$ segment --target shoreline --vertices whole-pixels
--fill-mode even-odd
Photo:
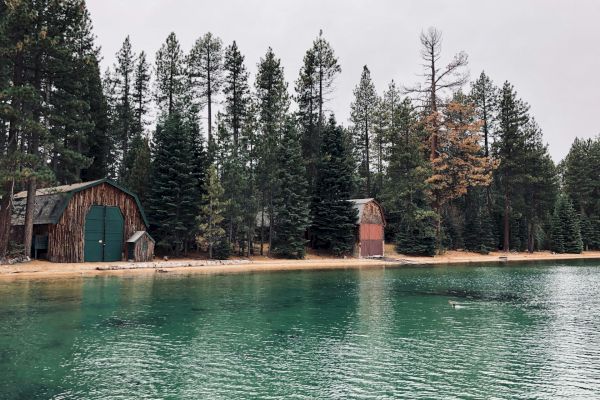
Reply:
[[[442,255],[431,257],[415,257],[392,254],[384,259],[330,258],[310,256],[303,260],[270,259],[265,257],[255,257],[251,259],[234,259],[222,261],[210,260],[180,259],[165,261],[160,260],[144,263],[121,262],[105,263],[54,263],[36,260],[25,263],[9,265],[0,265],[0,281],[9,281],[17,279],[54,279],[75,277],[106,276],[128,276],[160,273],[176,275],[185,275],[194,274],[209,275],[287,271],[329,270],[344,269],[417,267],[422,266],[445,266],[461,264],[502,264],[520,262],[546,262],[588,260],[600,260],[600,251],[591,251],[580,254],[553,254],[549,252],[525,253],[510,253],[494,252],[487,255],[457,251],[450,251]],[[500,258],[506,256],[506,261]]]

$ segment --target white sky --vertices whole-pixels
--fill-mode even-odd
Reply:
[[[443,31],[443,61],[447,63],[456,52],[463,50],[469,55],[471,76],[474,80],[483,68],[499,87],[505,80],[512,82],[520,96],[531,105],[531,109],[543,131],[555,161],[564,157],[575,137],[593,137],[600,133],[597,116],[600,112],[600,0],[504,0],[500,1],[462,0],[367,1],[349,0],[241,0],[237,1],[217,0],[206,1],[178,0],[87,0],[99,44],[102,48],[103,69],[112,64],[125,36],[130,35],[135,52],[146,51],[152,61],[155,53],[171,31],[176,33],[185,52],[189,50],[196,39],[207,31],[214,32],[227,45],[236,40],[253,78],[257,62],[270,45],[282,60],[291,93],[305,52],[321,29],[335,51],[343,70],[336,82],[337,88],[328,106],[336,115],[339,122],[347,124],[353,88],[358,82],[363,65],[368,64],[377,89],[381,93],[392,78],[399,84],[412,84],[419,81],[420,65],[418,35],[432,25]]]

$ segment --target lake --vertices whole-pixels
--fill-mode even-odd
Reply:
[[[206,276],[165,274],[131,276],[104,276],[50,280],[0,281],[0,399],[235,399],[270,399],[501,398],[600,398],[600,261],[519,265],[386,268],[288,272]]]

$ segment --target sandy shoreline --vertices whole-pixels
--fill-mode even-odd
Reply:
[[[120,275],[132,275],[161,273],[178,274],[222,274],[310,270],[343,269],[443,265],[478,263],[493,263],[537,261],[585,260],[600,259],[600,251],[586,252],[580,255],[566,254],[553,254],[549,252],[527,253],[504,253],[496,252],[485,255],[456,251],[450,251],[443,255],[432,257],[413,257],[396,254],[391,254],[383,260],[359,259],[339,259],[310,256],[304,260],[284,260],[255,257],[251,259],[236,259],[224,262],[188,259],[181,259],[166,261],[157,260],[152,263],[144,263],[138,264],[125,262],[103,263],[69,263],[63,264],[40,261],[11,265],[0,265],[0,280],[62,278],[77,276]],[[500,258],[506,256],[506,260]]]

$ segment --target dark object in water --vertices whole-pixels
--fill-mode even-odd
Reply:
[[[161,273],[167,273],[170,272],[164,269],[157,269],[156,272]]]

